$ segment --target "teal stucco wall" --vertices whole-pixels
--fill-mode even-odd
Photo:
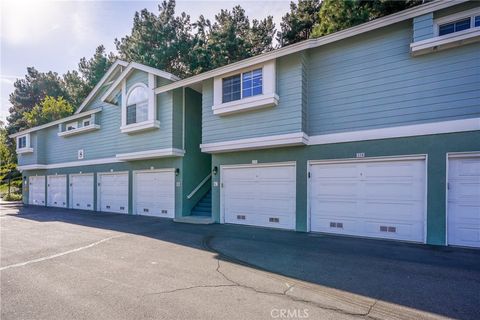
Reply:
[[[471,132],[390,139],[331,144],[302,147],[281,148],[275,149],[217,154],[212,155],[212,167],[216,166],[238,164],[248,164],[255,160],[259,163],[264,163],[290,161],[296,161],[297,172],[296,181],[296,231],[307,231],[307,160],[313,160],[354,158],[356,153],[364,152],[366,157],[398,156],[411,155],[427,155],[427,184],[428,191],[427,202],[427,244],[440,245],[445,245],[446,220],[446,153],[451,152],[459,152],[480,151],[480,131]],[[220,222],[220,187],[213,187],[212,202],[213,217],[216,222]],[[220,182],[221,169],[218,174],[214,176],[213,181]]]

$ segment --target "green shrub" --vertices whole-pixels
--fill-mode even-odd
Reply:
[[[10,193],[10,195],[6,194],[3,196],[3,200],[8,201],[18,201],[22,200],[22,195],[20,194],[14,193]]]

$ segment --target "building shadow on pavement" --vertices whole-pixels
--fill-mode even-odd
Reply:
[[[17,213],[8,214],[19,218],[33,220],[39,222],[61,222],[143,236],[201,250],[215,251],[219,260],[224,260],[312,284],[335,289],[447,317],[463,319],[476,319],[480,313],[480,250],[432,246],[392,241],[364,239],[277,230],[231,225],[196,225],[176,223],[169,219],[129,215],[113,214],[28,206],[24,207],[19,206]]]

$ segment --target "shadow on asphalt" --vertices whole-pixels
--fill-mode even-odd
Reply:
[[[18,208],[18,214],[11,214],[15,217],[43,222],[53,221],[111,230],[148,237],[202,250],[210,250],[216,252],[221,259],[303,281],[360,295],[448,317],[460,319],[477,319],[480,312],[480,251],[447,247],[439,247],[398,242],[341,237],[230,225],[193,225],[176,223],[168,219],[150,217],[80,211],[29,206]]]

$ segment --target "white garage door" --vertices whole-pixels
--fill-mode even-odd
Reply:
[[[45,176],[30,176],[29,179],[29,204],[36,205],[45,205]]]
[[[98,211],[121,213],[128,213],[128,197],[129,193],[128,178],[128,172],[118,172],[114,173],[98,173],[98,192]]]
[[[67,180],[65,175],[51,175],[47,177],[47,205],[54,207],[67,207]]]
[[[70,208],[76,209],[87,210],[93,210],[94,208],[93,204],[94,200],[94,178],[93,174],[76,174],[74,175],[70,175]]]
[[[381,161],[323,162],[312,162],[310,168],[310,195],[311,231],[395,239],[412,241],[424,242],[425,208],[425,159],[394,160],[390,159]]]
[[[137,171],[133,173],[134,192],[133,197],[134,204],[133,206],[135,214],[162,217],[174,218],[175,208],[175,176],[174,169],[169,170],[149,171]]]
[[[271,164],[263,165],[243,167],[222,167],[222,204],[225,223],[245,224],[249,225],[288,229],[295,229],[296,195],[296,169],[295,164]]]
[[[449,159],[448,178],[449,176],[448,197],[448,243],[454,245],[480,247],[480,156],[476,157],[456,159],[453,158]]]

